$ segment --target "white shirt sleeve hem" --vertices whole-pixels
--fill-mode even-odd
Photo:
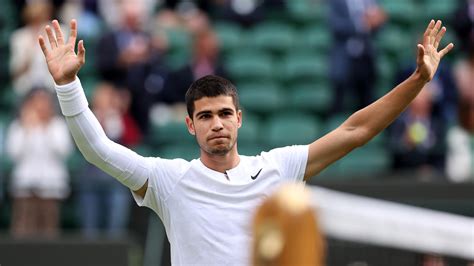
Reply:
[[[63,116],[74,116],[84,111],[88,108],[88,102],[81,84],[80,80],[76,76],[76,78],[73,82],[63,85],[55,85],[57,95]]]

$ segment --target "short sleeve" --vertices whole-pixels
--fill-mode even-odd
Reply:
[[[132,191],[132,193],[137,205],[142,206],[149,207],[161,216],[166,205],[166,200],[173,191],[179,181],[190,167],[190,163],[182,159],[175,159],[171,160],[159,158],[149,158],[151,161],[153,171],[148,180],[148,187],[145,196],[142,198]]]
[[[303,181],[307,162],[309,146],[307,145],[295,145],[274,149],[269,151],[265,156],[269,156],[277,165],[277,167],[280,171],[283,179],[290,181]]]

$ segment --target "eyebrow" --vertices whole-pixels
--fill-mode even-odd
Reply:
[[[221,108],[218,112],[220,113],[223,112],[228,112],[229,111],[233,113],[234,113],[234,109],[230,108],[224,108],[222,110]]]
[[[230,108],[223,108],[216,111],[219,113],[225,112],[229,112],[229,111],[233,113],[234,113],[234,109]],[[196,118],[197,117],[204,114],[212,114],[212,111],[208,110],[204,110],[199,112],[196,114]]]

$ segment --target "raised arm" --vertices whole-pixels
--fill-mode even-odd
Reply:
[[[437,68],[442,57],[448,53],[454,46],[451,42],[443,50],[438,51],[439,44],[447,29],[442,26],[441,20],[436,22],[432,20],[425,31],[422,44],[418,44],[417,67],[414,73],[407,79],[381,98],[365,108],[358,111],[352,115],[341,125],[338,128],[312,143],[309,147],[309,152],[305,175],[305,180],[307,180],[321,171],[329,165],[356,148],[362,146],[393,122],[418,94],[427,82],[431,80],[436,72]]]
[[[52,24],[54,31],[48,24],[45,28],[49,42],[50,48],[47,47],[43,36],[39,36],[38,40],[47,62],[48,68],[56,84],[56,91],[62,112],[65,117],[76,144],[86,160],[100,168],[143,197],[146,192],[149,174],[151,169],[149,160],[122,146],[111,141],[106,135],[96,118],[88,107],[87,100],[77,75],[80,69],[85,62],[85,50],[83,41],[79,41],[77,55],[75,51],[77,32],[77,23],[73,19],[70,24],[70,36],[66,43],[61,30],[58,21],[54,20]]]

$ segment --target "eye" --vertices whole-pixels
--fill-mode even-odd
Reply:
[[[221,113],[221,116],[226,117],[232,116],[233,114],[233,112],[229,111],[225,111]]]
[[[199,119],[208,119],[212,116],[209,114],[201,114],[203,115],[199,116]]]

